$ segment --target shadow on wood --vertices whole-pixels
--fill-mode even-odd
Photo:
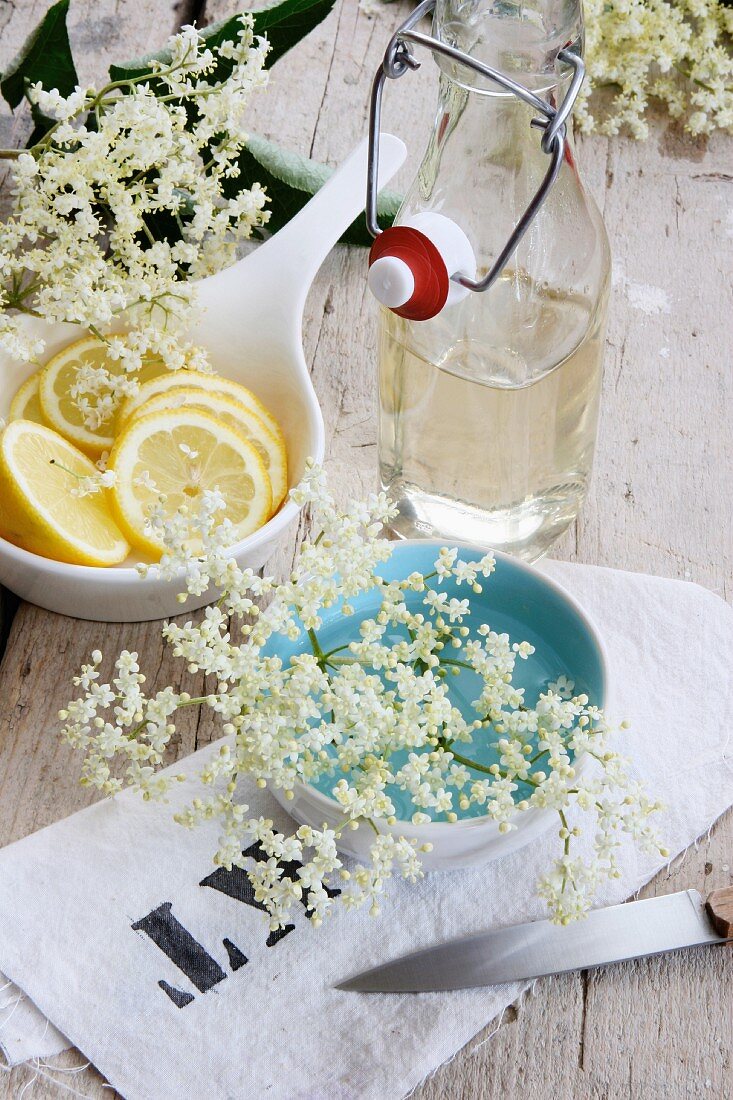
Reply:
[[[12,624],[19,602],[17,597],[6,589],[0,587],[0,659],[2,659],[6,646]]]

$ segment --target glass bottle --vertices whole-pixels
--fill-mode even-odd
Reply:
[[[588,487],[596,439],[610,273],[609,246],[600,213],[578,177],[569,122],[566,151],[560,172],[543,206],[497,281],[484,293],[472,292],[428,321],[409,321],[382,307],[379,325],[379,463],[381,483],[398,506],[393,534],[482,543],[532,561],[544,553],[577,516]],[[397,225],[426,210],[446,215],[464,230],[476,253],[479,278],[490,268],[544,177],[549,159],[540,146],[541,131],[529,126],[536,110],[457,63],[438,56],[440,92],[434,128],[422,164],[396,219]],[[580,0],[437,0],[433,36],[506,74],[557,106],[570,80],[569,67],[556,59],[563,46],[581,51],[583,31]]]

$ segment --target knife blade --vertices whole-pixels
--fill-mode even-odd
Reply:
[[[721,944],[733,938],[733,887],[713,892],[706,903],[695,889],[594,910],[585,918],[565,927],[544,920],[495,929],[419,950],[356,975],[337,984],[336,989],[365,992],[416,992],[450,990],[499,984],[599,966],[694,946]]]

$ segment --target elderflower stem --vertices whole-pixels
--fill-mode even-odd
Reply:
[[[445,742],[447,749],[452,755],[454,760],[458,763],[494,777],[499,776],[504,779],[510,778],[509,773],[500,769],[496,770],[496,765],[489,766],[483,765],[459,754],[455,752],[450,742]],[[529,777],[516,781],[525,783],[536,788],[540,785]],[[492,767],[495,769],[493,772]]]
[[[108,338],[101,333],[98,328],[94,325],[89,325],[89,331],[100,340],[103,344],[108,344],[109,342]]]
[[[311,627],[307,632],[314,655],[318,661],[319,665],[323,665],[325,662],[325,655],[321,647],[317,636],[314,630]]]
[[[164,96],[157,97],[159,102],[164,103],[173,102],[191,99],[201,96],[207,97],[216,93],[220,87],[219,85],[212,85],[203,87],[198,89],[174,93]]]
[[[10,305],[15,308],[20,308],[20,304],[25,300],[25,298],[34,293],[40,285],[40,280],[32,280],[26,287],[18,289],[13,295],[9,302]]]
[[[323,654],[324,660],[328,661],[333,655],[343,651],[349,648],[349,644],[348,643],[337,647]]]
[[[360,657],[356,655],[352,655],[340,657],[336,656],[332,658],[327,654],[323,654],[324,660],[329,666],[336,668],[338,666],[356,664],[365,667],[373,667],[373,663],[369,659]]]
[[[68,474],[78,480],[81,481],[85,475],[77,473],[66,466],[57,460],[52,458],[53,459],[49,459],[49,464],[54,465],[61,469]]]
[[[565,815],[562,810],[557,810],[565,833],[563,849],[565,858],[569,855],[570,849],[570,835]],[[560,893],[564,895],[567,885],[567,874],[565,871],[562,876]]]

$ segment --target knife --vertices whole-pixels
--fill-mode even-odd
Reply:
[[[586,918],[564,927],[545,920],[495,929],[420,950],[358,974],[336,985],[336,989],[365,992],[415,992],[452,990],[525,980],[569,971],[589,969],[612,963],[700,945],[721,944],[733,939],[733,887],[712,892],[705,903],[696,889],[590,911]]]

